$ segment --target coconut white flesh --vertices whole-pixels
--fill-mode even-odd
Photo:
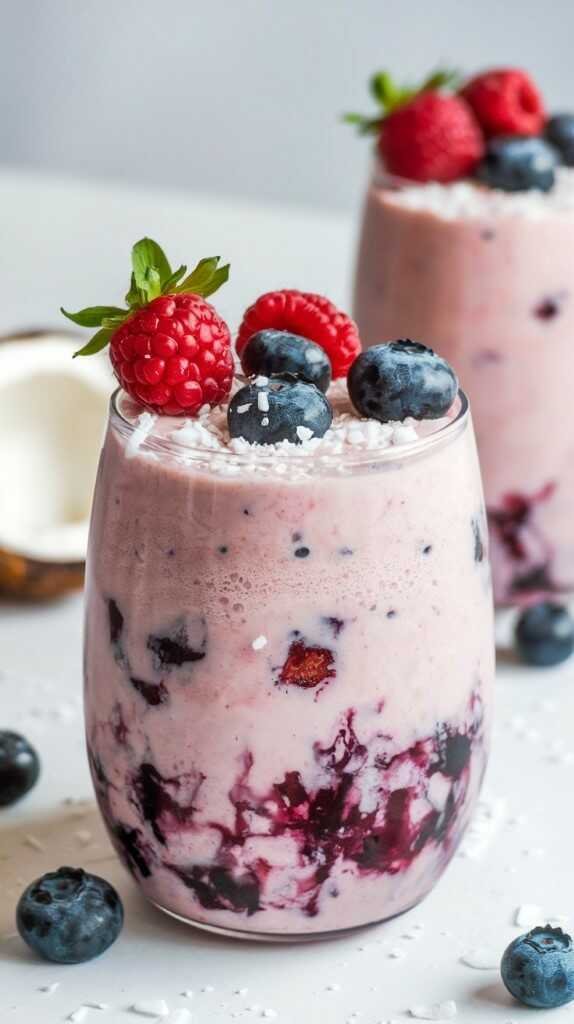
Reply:
[[[82,561],[85,556],[92,493],[113,380],[105,357],[71,358],[79,342],[64,336],[50,334],[37,338],[0,342],[0,549],[48,562]]]

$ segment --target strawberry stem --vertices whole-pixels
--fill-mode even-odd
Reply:
[[[408,103],[421,93],[427,91],[443,89],[457,89],[461,83],[462,79],[461,75],[453,69],[438,69],[433,72],[418,87],[408,86],[399,86],[393,79],[391,74],[386,70],[376,72],[369,81],[369,92],[381,109],[378,116],[366,116],[356,113],[348,113],[343,116],[344,121],[357,127],[360,134],[377,134],[386,116]]]
[[[100,327],[98,331],[85,346],[76,352],[74,356],[95,354],[103,349],[109,342],[112,334],[133,312],[145,306],[161,295],[171,295],[189,293],[196,294],[205,298],[211,295],[229,279],[230,264],[220,265],[220,257],[203,258],[186,278],[187,266],[183,265],[173,272],[164,252],[158,243],[147,237],[137,242],[133,247],[131,256],[132,270],[129,289],[125,297],[127,309],[115,306],[97,306],[87,307],[74,313],[59,308],[63,315],[77,325],[84,327]]]

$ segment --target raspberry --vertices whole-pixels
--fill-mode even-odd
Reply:
[[[419,182],[435,181],[446,183],[470,175],[484,154],[484,142],[474,114],[464,100],[459,97],[429,90],[420,93],[413,99],[398,107],[381,121],[378,148],[386,168],[393,175]]]
[[[328,649],[311,646],[307,646],[303,640],[294,640],[290,646],[287,659],[281,669],[279,676],[279,682],[286,685],[295,685],[304,689],[314,688],[329,681],[336,676],[333,653]]]
[[[146,408],[157,413],[174,416],[195,416],[203,405],[216,406],[230,394],[234,370],[229,329],[206,299],[228,279],[229,265],[219,266],[219,257],[203,259],[187,277],[185,265],[173,272],[161,247],[149,238],[143,238],[132,248],[132,273],[130,287],[125,297],[127,308],[108,306],[89,307],[76,313],[61,312],[79,326],[101,328],[76,355],[85,356],[94,354],[109,344],[111,361],[117,379],[127,393]]]
[[[270,328],[294,333],[314,342],[325,350],[330,359],[334,378],[344,377],[362,348],[356,324],[323,296],[289,289],[279,291],[266,293],[258,298],[246,311],[238,332],[236,348],[240,357],[252,335],[263,329]]]
[[[204,404],[217,405],[229,395],[233,377],[233,362],[229,329],[210,304],[200,297],[192,294],[159,296],[141,311],[136,311],[113,334],[110,341],[110,356],[116,377],[123,388],[145,407],[159,413],[175,416],[181,415],[194,416]]]
[[[486,136],[509,135],[533,136],[541,133],[546,119],[544,104],[536,85],[526,73],[518,69],[501,69],[488,71],[471,79],[463,89],[461,94],[472,109]]]

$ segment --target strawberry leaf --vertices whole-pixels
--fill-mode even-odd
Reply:
[[[457,89],[462,81],[462,77],[457,71],[450,69],[437,69],[428,76],[420,86],[398,86],[388,71],[384,70],[375,73],[371,78],[369,84],[370,93],[375,101],[381,108],[381,113],[378,118],[365,116],[354,113],[346,114],[343,119],[347,123],[351,124],[358,128],[360,134],[367,134],[376,133],[380,130],[384,118],[412,100],[422,92],[446,88],[451,89]]]
[[[162,294],[168,294],[177,284],[185,274],[187,271],[187,266],[181,265],[167,280],[162,283]]]
[[[438,69],[430,74],[421,87],[419,91],[425,91],[443,88],[451,88],[456,90],[462,85],[463,77],[460,72],[455,69]]]
[[[355,113],[347,113],[341,118],[344,122],[357,127],[359,134],[363,135],[368,134],[376,134],[380,129],[382,118],[371,118]]]
[[[101,326],[106,318],[118,317],[120,322],[127,316],[128,310],[112,306],[96,306],[92,307],[88,307],[75,313],[68,312],[64,308],[60,308],[61,313],[68,319],[79,326],[86,327],[97,327]]]
[[[146,301],[145,295],[137,286],[135,280],[135,275],[132,273],[130,281],[130,288],[125,296],[125,301],[129,308],[132,309],[145,305]]]
[[[132,265],[136,287],[147,294],[147,286],[149,281],[148,272],[153,269],[157,272],[160,285],[170,277],[172,272],[168,260],[160,246],[150,238],[143,238],[132,247]]]
[[[218,268],[220,257],[203,258],[190,274],[179,285],[175,290],[176,293],[191,293],[206,297],[214,293],[229,278],[229,264]]]
[[[206,298],[210,296],[222,286],[229,279],[230,265],[226,264],[216,270],[212,277],[210,283],[203,287],[201,293],[202,297]]]
[[[393,80],[389,72],[385,71],[375,73],[371,78],[369,85],[371,93],[376,102],[380,104],[385,110],[396,102],[401,90],[398,87]]]
[[[103,328],[95,334],[85,346],[79,350],[75,352],[73,358],[80,356],[89,356],[97,353],[106,347],[110,340],[113,330],[108,328]]]
[[[145,288],[147,300],[149,302],[161,295],[162,288],[160,274],[157,268],[155,267],[148,267],[145,274]]]

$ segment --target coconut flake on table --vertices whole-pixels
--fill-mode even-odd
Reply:
[[[500,952],[495,949],[486,947],[478,947],[470,950],[461,957],[461,961],[464,965],[477,970],[491,970],[498,969],[500,964],[501,956]]]
[[[514,916],[514,923],[517,927],[530,929],[545,922],[542,921],[543,913],[541,906],[533,904],[523,904],[516,909]]]
[[[130,1008],[132,1013],[145,1017],[152,1018],[166,1018],[169,1012],[169,1009],[164,999],[157,1000],[141,1001],[134,1002]]]
[[[503,216],[516,216],[539,219],[550,214],[574,214],[574,168],[556,168],[556,185],[547,193],[536,189],[520,192],[508,192],[479,185],[468,180],[448,184],[432,183],[408,186],[386,193],[386,201],[393,205],[410,210],[432,213],[446,220],[471,219],[494,221]]]
[[[446,1000],[446,1001],[428,1006],[422,1005],[415,1006],[409,1010],[411,1017],[422,1020],[441,1021],[453,1019],[457,1013],[457,1007],[454,1000]]]

